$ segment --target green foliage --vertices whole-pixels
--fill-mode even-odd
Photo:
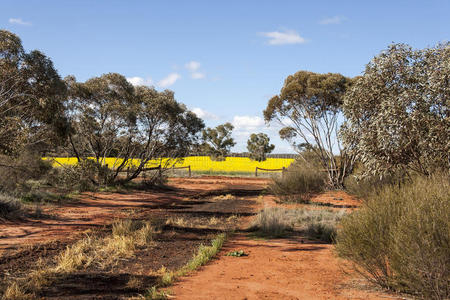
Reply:
[[[64,103],[66,95],[66,87],[55,69],[51,60],[39,51],[35,50],[28,53],[24,51],[20,38],[7,30],[0,30],[0,150],[0,154],[16,155],[26,147],[41,150],[49,149],[49,144],[57,144],[61,142],[67,131],[67,124],[64,112]]]
[[[270,144],[270,139],[267,135],[263,133],[258,133],[260,134],[251,134],[247,142],[247,148],[250,154],[250,156],[249,154],[250,159],[261,162],[266,160],[266,155],[270,153],[274,150],[275,146],[272,144]]]
[[[310,195],[321,192],[326,188],[326,175],[315,167],[314,164],[308,164],[301,160],[296,160],[287,170],[282,178],[275,178],[268,187],[269,191],[276,195],[283,202],[309,202]]]
[[[29,191],[27,184],[30,180],[36,180],[40,179],[48,174],[52,168],[50,163],[43,160],[33,152],[25,151],[20,153],[20,155],[16,157],[0,155],[0,192],[18,195]]]
[[[449,42],[421,50],[415,50],[405,44],[394,44],[374,58],[366,67],[363,76],[359,77],[345,95],[343,109],[348,121],[343,127],[342,134],[345,142],[359,158],[366,168],[366,174],[375,175],[385,175],[391,172],[405,169],[427,175],[438,169],[449,170],[450,138],[449,134],[450,122],[449,116],[450,94],[448,74],[450,74],[450,44]]]
[[[412,182],[399,187],[390,185],[372,195],[361,208],[342,220],[341,227],[338,231],[336,249],[339,255],[354,262],[357,269],[371,280],[381,286],[411,293],[418,294],[427,299],[444,299],[450,297],[450,218],[450,180],[448,174],[442,175],[437,174],[426,178],[417,177]]]
[[[203,265],[204,265],[220,251],[227,236],[223,233],[218,235],[215,239],[213,239],[210,246],[201,245],[197,253],[180,272],[185,274],[189,271],[192,271]]]
[[[338,128],[343,95],[351,84],[351,80],[339,74],[320,74],[304,71],[300,71],[292,75],[288,76],[279,95],[272,97],[263,113],[266,122],[276,121],[284,127],[279,132],[281,138],[288,141],[296,147],[300,145],[307,145],[309,149],[314,149],[314,153],[320,162],[322,169],[327,171],[329,185],[336,188],[342,188],[344,179],[352,172],[355,157],[345,148],[339,147],[340,152],[339,159],[333,154],[334,146],[332,141],[336,139],[339,144]]]
[[[167,90],[159,92],[152,88],[144,86],[134,87],[122,75],[115,73],[109,73],[89,80],[83,83],[78,83],[72,76],[66,79],[70,92],[70,102],[69,109],[71,120],[72,130],[69,137],[69,150],[82,161],[89,157],[94,157],[98,164],[105,165],[104,157],[117,157],[115,163],[109,167],[115,170],[112,176],[112,181],[118,181],[118,174],[125,169],[132,159],[137,159],[141,162],[137,167],[133,168],[124,181],[129,181],[137,177],[143,170],[149,160],[162,157],[168,157],[167,165],[173,164],[177,159],[186,155],[192,145],[197,141],[199,132],[204,126],[203,122],[199,119],[182,104],[174,100],[174,93]],[[146,180],[151,182],[160,178],[159,173],[154,173],[152,177]]]
[[[202,131],[202,135],[204,142],[201,148],[203,152],[210,156],[212,160],[219,161],[223,161],[230,152],[231,147],[232,147],[236,144],[231,136],[234,126],[230,123],[227,122],[214,128],[207,128]]]
[[[346,178],[344,182],[345,188],[349,193],[356,196],[361,199],[366,199],[380,190],[389,185],[397,185],[403,183],[406,179],[405,175],[399,172],[395,172],[397,173],[392,173],[385,176],[375,176],[377,175],[370,176],[366,176],[352,175]]]
[[[63,166],[59,168],[55,168],[51,175],[55,183],[61,187],[68,190],[87,191],[92,191],[97,190],[99,186],[106,185],[111,182],[112,172],[108,167],[102,165],[91,159],[81,160],[81,161],[74,165]]]

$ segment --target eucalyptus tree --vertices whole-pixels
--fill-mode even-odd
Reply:
[[[369,174],[381,175],[398,169],[415,171],[424,174],[428,174],[437,168],[443,168],[448,171],[450,166],[450,44],[448,42],[421,50],[415,50],[404,44],[394,44],[374,58],[366,67],[364,73],[346,93],[343,108],[348,121],[343,130],[344,142],[353,145],[354,152],[364,164]]]
[[[304,71],[300,71],[292,75],[288,76],[279,94],[270,99],[264,113],[265,122],[275,121],[283,126],[279,133],[281,138],[290,142],[295,148],[299,149],[306,145],[316,156],[320,162],[321,166],[328,175],[329,185],[336,188],[342,187],[344,179],[352,172],[355,160],[354,155],[348,151],[348,148],[341,145],[338,132],[342,121],[342,98],[352,80],[339,74],[320,74]],[[339,154],[333,152],[338,150]]]
[[[266,160],[266,155],[270,153],[274,150],[275,146],[276,145],[270,144],[270,138],[266,135],[268,134],[261,133],[257,133],[259,134],[251,134],[247,142],[247,148],[250,154],[250,156],[249,154],[250,159],[261,162]]]
[[[66,87],[53,65],[52,61],[41,52],[36,50],[29,52],[24,51],[20,38],[11,32],[4,30],[0,30],[0,153],[8,155],[16,155],[26,148],[44,151],[63,139],[67,129],[67,123],[64,116],[64,102],[66,98]]]
[[[89,80],[83,83],[77,83],[74,77],[67,78],[67,83],[70,88],[70,95],[68,103],[69,111],[68,115],[72,125],[69,137],[69,146],[79,161],[93,157],[100,167],[106,167],[106,158],[112,157],[116,159],[108,167],[114,170],[106,181],[118,181],[120,172],[132,166],[126,177],[119,180],[129,181],[137,177],[143,171],[150,160],[158,159],[163,168],[172,164],[186,155],[192,144],[196,142],[199,137],[199,133],[204,126],[203,121],[175,100],[173,92],[169,91],[158,92],[153,88],[143,86],[133,87],[122,74],[110,73]]]
[[[181,160],[188,155],[192,146],[198,143],[201,131],[204,127],[204,122],[192,112],[187,109],[185,105],[176,101],[172,91],[166,90],[160,93],[153,88],[144,86],[136,87],[136,104],[135,108],[136,116],[136,132],[134,145],[124,158],[123,163],[119,165],[118,170],[124,167],[126,161],[133,157],[139,159],[140,163],[127,180],[130,180],[138,176],[148,162],[151,160],[159,159],[159,164],[163,170]]]
[[[211,157],[212,160],[221,161],[225,160],[226,156],[230,153],[231,148],[236,144],[231,136],[234,127],[231,123],[227,122],[227,123],[219,125],[214,128],[207,128],[202,131],[202,136],[204,142],[202,146],[202,150]]]
[[[67,77],[66,81],[69,88],[69,98],[67,104],[68,111],[67,115],[71,125],[71,129],[69,133],[69,144],[72,151],[79,161],[88,157],[94,157],[95,161],[100,165],[106,165],[106,157],[115,156],[121,156],[123,151],[126,151],[128,144],[132,142],[136,129],[136,116],[134,109],[136,102],[133,86],[122,75],[115,73],[109,73],[101,76],[92,78],[83,83],[76,82],[75,77]],[[128,137],[123,144],[124,137]]]

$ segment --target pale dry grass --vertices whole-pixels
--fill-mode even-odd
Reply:
[[[2,300],[21,300],[36,299],[35,295],[31,293],[27,293],[18,283],[15,282],[10,285],[7,288],[4,293],[2,297]]]
[[[213,200],[219,201],[230,200],[234,200],[237,198],[233,195],[231,194],[227,194],[225,195],[221,195],[213,197]]]
[[[252,224],[250,229],[256,231],[260,235],[272,237],[280,237],[286,235],[289,231],[296,230],[301,231],[309,237],[322,240],[331,243],[336,233],[336,226],[345,215],[347,213],[343,210],[334,210],[330,209],[324,210],[298,209],[290,209],[275,207],[266,207],[257,215]]]
[[[88,234],[82,239],[67,248],[54,258],[54,266],[49,266],[39,261],[36,269],[32,270],[26,278],[11,283],[5,291],[2,299],[28,299],[26,295],[36,293],[44,286],[50,285],[54,277],[89,268],[94,265],[102,270],[115,265],[121,260],[133,257],[136,250],[140,247],[151,246],[153,240],[152,238],[155,231],[150,222],[125,220],[126,221],[116,221],[112,226],[112,234],[105,237],[98,237]],[[23,293],[25,298],[20,298]]]

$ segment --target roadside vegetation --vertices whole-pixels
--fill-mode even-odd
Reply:
[[[163,233],[162,223],[140,220],[127,220],[114,221],[108,234],[100,234],[95,232],[87,233],[84,238],[77,241],[55,256],[50,258],[44,258],[38,262],[34,268],[30,268],[23,277],[9,281],[2,292],[4,300],[34,299],[38,298],[52,286],[58,286],[66,280],[84,272],[90,271],[95,273],[100,272],[114,272],[125,261],[135,260],[139,250],[140,256],[145,252],[158,247],[158,238]],[[159,289],[170,286],[178,278],[187,274],[205,264],[215,256],[221,248],[226,238],[226,233],[221,233],[212,238],[210,246],[200,244],[195,254],[182,266],[174,271],[163,267],[152,272],[150,277],[154,278],[153,285],[149,287],[136,276],[129,276],[124,289],[134,291],[132,299],[166,299],[168,292]],[[179,227],[193,226],[183,223]],[[205,228],[201,226],[195,228]]]
[[[387,185],[376,193],[367,198],[362,207],[344,219],[341,223],[342,227],[338,230],[336,250],[339,255],[354,262],[357,270],[368,279],[386,288],[418,295],[428,299],[446,299],[450,294],[450,261],[450,182],[447,174],[435,174],[428,178],[416,177],[411,182],[401,185]]]
[[[290,209],[275,207],[266,208],[258,213],[249,230],[254,232],[256,236],[263,237],[285,237],[296,232],[308,238],[329,243],[333,242],[336,235],[338,225],[340,221],[347,213],[343,210],[318,210],[306,208]]]

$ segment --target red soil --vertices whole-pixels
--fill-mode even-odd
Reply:
[[[239,234],[231,238],[225,245],[218,258],[191,275],[183,278],[169,289],[177,299],[370,299],[401,298],[365,287],[362,280],[356,281],[357,276],[351,272],[345,272],[349,266],[334,255],[332,245],[313,242],[297,237],[289,239],[263,240],[253,240]],[[132,215],[162,212],[172,205],[209,193],[224,194],[232,190],[257,190],[267,185],[268,179],[217,177],[203,177],[199,178],[173,178],[168,183],[178,189],[173,191],[147,192],[137,192],[121,194],[103,193],[87,193],[82,195],[78,201],[54,208],[46,207],[43,212],[55,217],[44,219],[31,219],[0,224],[0,257],[6,249],[49,242],[53,240],[66,241],[77,238],[77,234],[89,228],[107,225],[115,219]],[[315,209],[329,209],[322,204],[330,203],[332,209],[352,209],[360,205],[359,201],[341,192],[329,192],[316,197],[312,201],[321,205],[308,207]],[[242,198],[255,200],[249,210],[255,212],[264,207],[278,205],[273,196],[258,197],[250,193]],[[233,257],[224,255],[233,250],[243,250],[250,255],[243,257]],[[282,205],[286,207],[296,207],[304,205]],[[213,208],[227,209],[225,201],[224,207],[218,206]],[[248,222],[251,217],[247,217],[243,220]]]
[[[264,240],[252,240],[240,235],[228,242],[217,259],[191,276],[181,279],[171,290],[174,294],[176,299],[298,299],[382,299],[393,297],[384,293],[363,289],[361,283],[355,283],[352,276],[345,275],[342,262],[335,257],[332,245],[305,241],[300,238],[290,239]],[[228,256],[224,254],[237,250],[242,250],[250,255],[243,257],[236,257]]]

